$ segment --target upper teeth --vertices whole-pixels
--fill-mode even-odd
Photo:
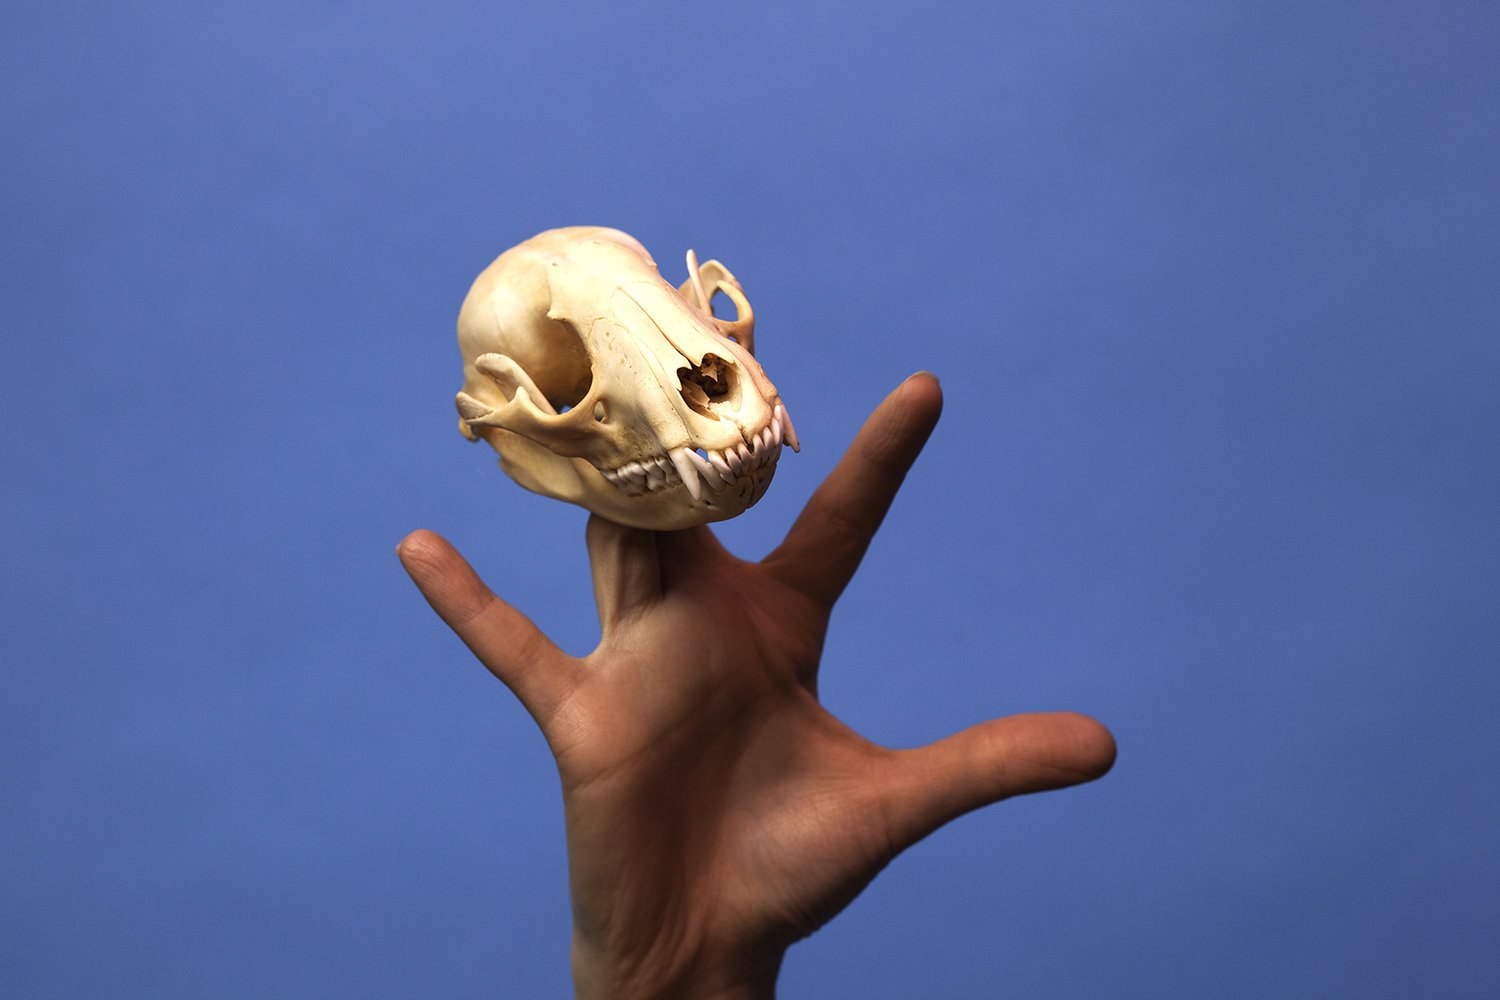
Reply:
[[[695,501],[702,502],[706,491],[720,492],[757,469],[776,464],[783,443],[789,444],[795,452],[801,448],[784,407],[778,403],[768,424],[747,441],[718,450],[705,450],[702,454],[690,447],[680,447],[665,454],[627,464],[615,470],[601,470],[602,475],[629,497],[684,484]]]

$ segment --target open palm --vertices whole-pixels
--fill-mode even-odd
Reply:
[[[840,911],[897,853],[961,813],[1010,796],[1079,783],[1103,774],[1113,761],[1114,741],[1097,721],[1067,713],[1013,716],[979,725],[921,749],[889,750],[865,740],[828,713],[817,700],[817,669],[829,615],[938,417],[942,398],[935,379],[917,375],[884,400],[778,548],[758,564],[731,556],[706,526],[668,534],[626,528],[593,516],[587,535],[602,631],[601,644],[585,658],[569,657],[487,588],[457,553],[436,535],[419,531],[400,545],[401,558],[424,595],[491,671],[511,688],[538,722],[556,757],[563,787],[574,920],[574,977],[579,997],[770,997],[784,950]]]

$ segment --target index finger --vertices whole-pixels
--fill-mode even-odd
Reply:
[[[509,687],[540,725],[566,696],[576,680],[576,668],[571,658],[558,649],[531,621],[492,592],[457,551],[442,537],[430,531],[416,531],[401,542],[396,550],[403,565],[430,605],[479,659],[497,677]]]
[[[781,544],[762,563],[784,582],[830,608],[851,579],[907,473],[936,424],[942,408],[942,393],[936,376],[918,372],[892,391],[869,417],[842,459],[809,501]]]

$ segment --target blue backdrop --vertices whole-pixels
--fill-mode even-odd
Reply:
[[[921,743],[993,714],[1066,707],[1098,715],[1118,736],[1120,763],[1100,784],[1008,803],[962,820],[899,859],[850,910],[788,957],[783,997],[1492,997],[1500,977],[1496,777],[1500,759],[1500,7],[1475,3],[935,3],[51,4],[10,0],[0,13],[0,310],[0,517],[10,541],[0,568],[0,993],[37,998],[566,996],[568,929],[559,795],[547,750],[526,715],[433,616],[399,568],[391,547],[417,526],[447,533],[495,587],[578,654],[596,641],[579,510],[522,492],[456,430],[454,316],[470,281],[501,249],[553,225],[612,224],[641,238],[676,282],[688,246],[733,268],[756,307],[758,350],[803,438],[761,505],[720,532],[741,555],[767,551],[883,393],[917,368],[942,376],[947,413],[835,619],[824,666],[825,701],[859,731],[891,746]]]

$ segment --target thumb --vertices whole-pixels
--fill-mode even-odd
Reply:
[[[904,767],[907,829],[900,831],[911,844],[958,816],[1009,797],[1071,786],[1103,777],[1115,762],[1116,748],[1112,735],[1100,722],[1073,712],[1021,714],[982,723],[926,746],[901,752],[900,759]]]
[[[434,610],[495,676],[508,686],[538,722],[549,716],[571,687],[576,673],[576,662],[555,646],[531,621],[493,593],[458,552],[442,537],[430,531],[417,531],[401,541],[396,551],[405,569]]]

